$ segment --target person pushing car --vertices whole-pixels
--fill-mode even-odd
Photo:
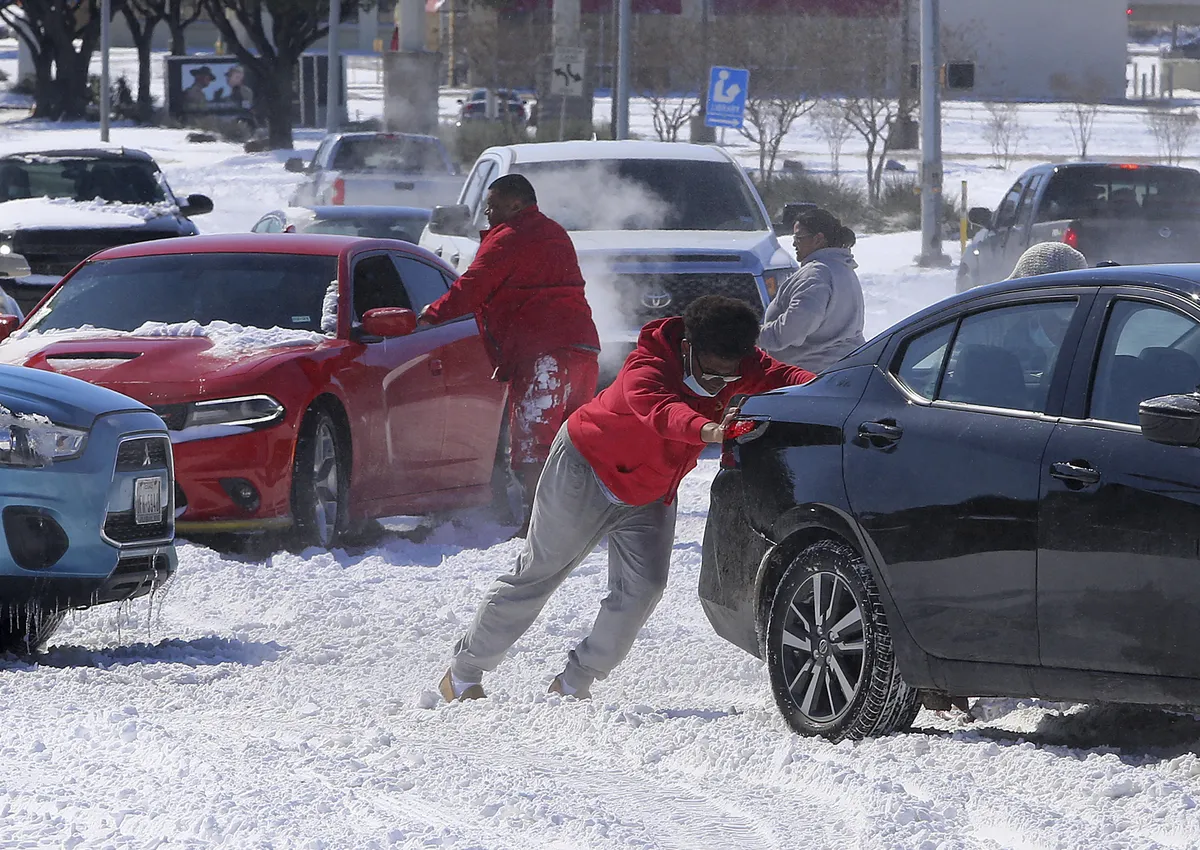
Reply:
[[[571,414],[554,439],[534,500],[528,537],[513,572],[498,578],[487,592],[468,631],[455,646],[453,661],[438,686],[444,700],[483,698],[482,676],[497,667],[506,652],[532,624],[553,592],[604,537],[608,537],[609,587],[591,632],[569,653],[565,669],[551,681],[550,692],[586,699],[594,680],[603,679],[624,659],[666,587],[675,529],[677,488],[708,444],[720,444],[733,413],[729,403],[736,394],[757,393],[812,380],[813,373],[776,361],[755,347],[760,323],[752,307],[739,300],[713,295],[693,300],[683,315],[649,322],[612,385]]]
[[[569,414],[595,395],[598,378],[599,338],[592,316],[574,246],[564,228],[538,210],[535,189],[522,174],[506,174],[490,184],[485,206],[490,229],[482,233],[478,253],[465,273],[441,296],[420,313],[419,323],[436,324],[474,313],[498,380],[509,381],[509,448],[511,465],[525,492],[523,525],[517,534],[522,537],[528,528],[533,495],[556,433]]]

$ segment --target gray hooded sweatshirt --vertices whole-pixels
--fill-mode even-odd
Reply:
[[[778,360],[814,372],[822,371],[863,343],[864,297],[856,271],[857,265],[848,248],[820,248],[805,258],[800,269],[784,282],[767,308],[758,345]]]

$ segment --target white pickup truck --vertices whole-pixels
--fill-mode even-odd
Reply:
[[[376,205],[428,207],[451,202],[458,195],[463,179],[458,168],[439,139],[434,136],[398,133],[353,132],[329,135],[323,139],[309,164],[298,157],[289,158],[285,164],[286,170],[306,175],[306,179],[295,189],[290,206],[305,207],[332,205]]]
[[[762,202],[742,167],[722,147],[641,141],[572,141],[492,147],[483,152],[469,173],[456,205],[435,207],[419,243],[463,271],[474,258],[485,221],[486,188],[499,176],[518,172],[532,181],[541,210],[567,228],[575,245],[602,342],[602,373],[609,376],[620,366],[646,320],[680,314],[693,299],[710,293],[745,299],[761,314],[779,286],[799,265],[780,245]]]

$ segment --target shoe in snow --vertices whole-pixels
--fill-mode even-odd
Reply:
[[[581,700],[586,699],[590,699],[590,692],[587,688],[583,688],[575,690],[570,690],[563,680],[562,676],[559,675],[554,677],[548,689],[548,694],[554,694],[573,697]]]
[[[462,701],[480,699],[486,696],[481,684],[477,683],[469,684],[456,688],[451,672],[449,668],[439,684],[439,691],[446,702]]]

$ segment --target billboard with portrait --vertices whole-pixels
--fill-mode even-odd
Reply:
[[[224,115],[254,111],[256,82],[251,71],[234,56],[184,56],[167,58],[167,107],[171,114],[179,118],[210,114]]]

